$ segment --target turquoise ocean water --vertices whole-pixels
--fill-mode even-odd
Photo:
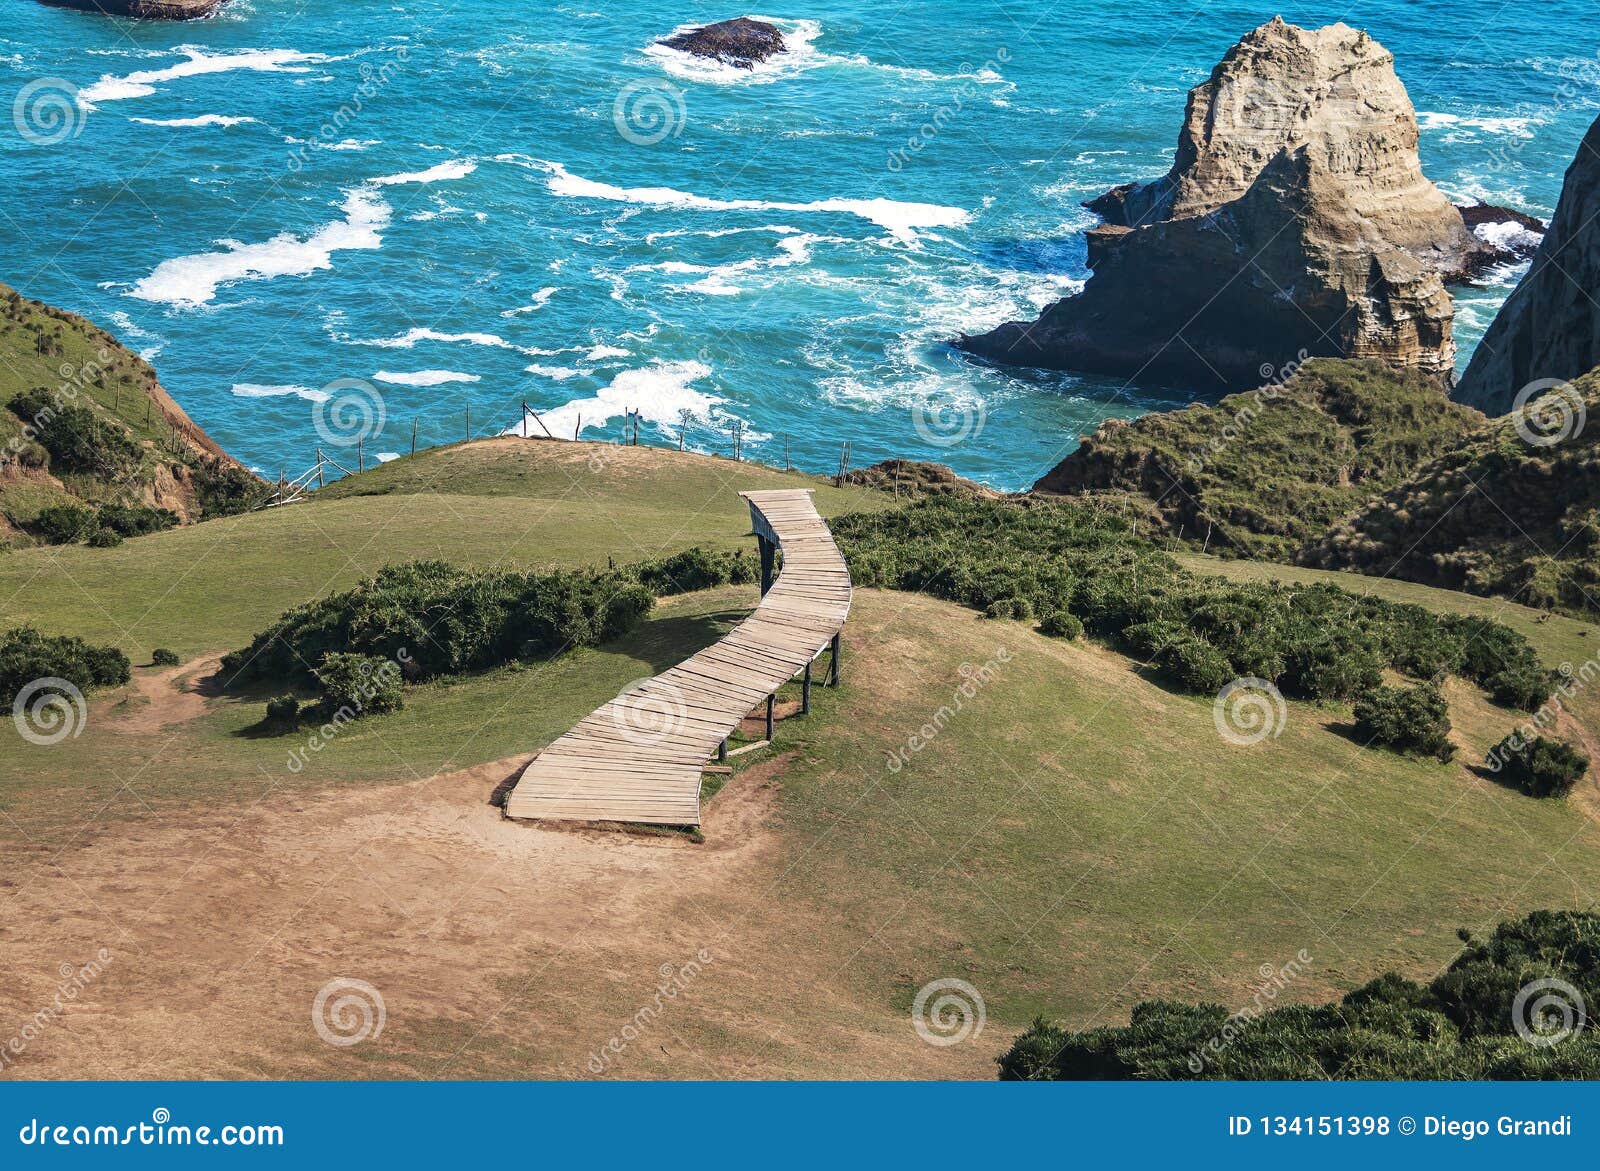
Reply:
[[[0,129],[0,280],[97,320],[147,357],[191,415],[241,460],[269,473],[304,470],[315,448],[364,430],[366,458],[406,450],[415,419],[423,445],[461,438],[468,407],[477,434],[514,427],[525,400],[562,436],[619,437],[625,410],[640,410],[646,440],[672,443],[686,418],[690,446],[725,451],[738,424],[750,457],[831,471],[846,439],[857,467],[891,455],[936,459],[998,487],[1028,485],[1100,420],[1187,402],[1186,388],[1130,388],[1115,380],[978,368],[948,351],[946,339],[1035,311],[1084,279],[1085,197],[1168,166],[1187,90],[1241,34],[1279,10],[1239,3],[925,2],[904,7],[826,2],[763,12],[787,32],[794,52],[752,73],[704,65],[650,46],[678,26],[740,14],[703,3],[569,4],[235,0],[212,21],[144,24],[0,0],[0,90],[14,118]],[[1464,4],[1437,0],[1291,4],[1281,14],[1304,26],[1345,19],[1392,49],[1421,120],[1424,169],[1454,198],[1484,197],[1548,216],[1579,138],[1600,109],[1600,17],[1590,0]],[[1458,299],[1463,361],[1516,276],[1506,273]]]

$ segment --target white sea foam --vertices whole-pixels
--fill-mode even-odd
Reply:
[[[376,186],[386,186],[402,184],[424,184],[462,178],[476,170],[476,161],[469,159],[457,159],[436,165],[421,171],[400,173],[371,179],[369,183]]]
[[[1496,247],[1504,249],[1536,247],[1542,239],[1542,234],[1532,231],[1515,221],[1481,223],[1473,229],[1478,238]]]
[[[287,384],[267,384],[239,383],[232,386],[232,393],[237,397],[252,398],[287,397],[292,396],[315,402],[326,401],[329,397],[324,391],[299,385]]]
[[[500,315],[504,317],[511,317],[536,311],[542,308],[560,288],[553,286],[549,286],[540,289],[534,294],[531,302],[527,305],[503,311]]]
[[[214,299],[219,285],[237,281],[270,279],[282,276],[302,276],[331,267],[333,253],[346,250],[369,250],[381,247],[382,232],[390,223],[391,207],[372,190],[357,187],[347,192],[342,207],[344,218],[324,225],[304,237],[286,232],[259,243],[244,243],[234,240],[219,241],[225,250],[176,257],[164,261],[135,285],[130,294],[140,299],[185,307],[199,307]]]
[[[590,398],[574,400],[541,415],[550,431],[558,437],[572,435],[581,418],[583,428],[600,427],[631,410],[638,411],[645,420],[666,427],[676,427],[684,411],[701,422],[711,422],[713,409],[724,400],[694,388],[692,384],[711,375],[710,367],[698,361],[662,361],[641,369],[628,370],[618,374],[609,385]],[[532,420],[525,420],[504,433],[517,435],[544,434]]]
[[[495,334],[476,332],[446,333],[427,327],[412,327],[403,333],[390,338],[353,341],[349,344],[391,349],[411,349],[420,342],[429,341],[448,343],[463,343],[512,350],[522,349]]]
[[[584,356],[586,361],[599,362],[611,358],[625,358],[631,356],[630,351],[620,348],[603,344],[599,344],[588,350]]]
[[[342,219],[323,225],[304,237],[285,232],[257,244],[222,239],[223,251],[179,256],[162,262],[130,291],[137,298],[184,307],[196,307],[214,300],[219,285],[237,281],[270,279],[282,276],[303,276],[332,266],[332,256],[337,251],[378,249],[382,245],[382,234],[392,219],[392,209],[377,189],[401,183],[426,183],[470,173],[474,163],[459,160],[424,171],[378,177],[345,192]]]
[[[92,109],[97,103],[152,95],[158,83],[195,76],[240,70],[302,73],[309,72],[309,65],[325,62],[328,58],[320,54],[309,54],[287,49],[253,50],[214,54],[195,46],[181,46],[176,51],[188,58],[183,62],[161,69],[137,71],[123,76],[105,75],[98,81],[80,90],[77,98],[83,109]]]
[[[834,212],[852,214],[881,226],[902,243],[914,243],[919,229],[962,226],[970,220],[965,209],[934,204],[893,200],[880,197],[869,199],[832,198],[802,203],[746,199],[730,200],[711,198],[662,187],[626,188],[577,176],[559,163],[539,160],[535,163],[548,174],[547,185],[553,194],[564,197],[600,199],[634,205],[710,211],[749,210],[771,210],[789,212]]]
[[[473,383],[480,381],[480,376],[475,374],[435,369],[413,372],[399,372],[380,370],[373,375],[374,380],[390,384],[413,387],[430,387],[450,383],[466,382]]]
[[[1521,139],[1534,138],[1535,127],[1543,122],[1544,118],[1527,116],[1470,116],[1444,112],[1419,111],[1416,116],[1420,129],[1445,131],[1444,141],[1453,143],[1467,141],[1478,136],[1473,132]]]
[[[231,116],[215,114],[207,114],[188,118],[157,119],[134,117],[129,121],[143,124],[168,127],[193,127],[216,126],[229,127],[240,124],[257,122],[255,118],[244,116]]]
[[[565,381],[579,375],[580,371],[569,367],[549,366],[534,364],[526,367],[526,372],[555,381]]]

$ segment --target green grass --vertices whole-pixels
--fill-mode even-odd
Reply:
[[[1499,919],[1544,906],[1587,906],[1600,884],[1600,832],[1573,804],[1526,799],[1472,774],[1466,767],[1514,716],[1454,687],[1457,742],[1469,747],[1461,764],[1441,765],[1360,747],[1346,735],[1347,711],[1291,702],[1282,736],[1254,747],[1236,747],[1217,735],[1210,699],[1176,695],[1146,679],[1123,657],[1094,646],[1048,641],[1021,624],[985,620],[930,600],[866,594],[853,617],[842,693],[823,692],[814,721],[784,725],[780,746],[800,749],[783,789],[784,834],[809,857],[785,883],[778,897],[820,903],[841,937],[866,943],[848,965],[863,990],[902,1010],[923,983],[946,975],[967,979],[983,993],[992,1019],[1020,1027],[1041,1011],[1078,1025],[1122,1021],[1130,1005],[1153,994],[1244,1004],[1263,964],[1282,965],[1306,948],[1315,963],[1296,1000],[1342,992],[1391,967],[1415,974],[1433,972],[1456,953],[1458,925],[1484,931]],[[1002,646],[1013,658],[897,773],[885,755],[952,699],[966,665],[988,662]]]
[[[815,478],[700,456],[644,448],[503,440],[422,453],[332,485],[308,502],[135,538],[112,550],[75,546],[16,550],[0,556],[0,619],[6,626],[28,621],[51,633],[72,632],[95,642],[112,642],[141,662],[155,646],[168,646],[185,656],[235,648],[287,608],[349,585],[389,563],[433,556],[472,566],[541,567],[628,562],[701,544],[719,548],[748,548],[748,508],[736,493],[755,488],[815,488],[820,509],[831,516],[848,508],[892,506],[893,498],[864,489],[836,489]]]

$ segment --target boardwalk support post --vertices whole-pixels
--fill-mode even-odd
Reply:
[[[725,738],[719,744],[717,752],[717,758],[719,762],[725,762],[727,759],[727,742]]]
[[[770,743],[774,733],[774,715],[775,695],[769,695],[766,702],[765,717],[765,738]]]
[[[802,686],[802,699],[801,714],[806,716],[810,714],[812,671],[812,662],[808,661],[805,665]]]
[[[841,674],[840,667],[840,659],[842,638],[841,634],[835,633],[831,641],[830,676],[829,685],[833,687],[839,687]]]

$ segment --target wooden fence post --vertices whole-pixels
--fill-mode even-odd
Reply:
[[[364,471],[363,437],[358,435],[357,443],[358,451],[358,472]]]
[[[316,451],[316,456],[317,462],[316,469],[319,490],[324,487],[323,456],[319,446]]]
[[[414,417],[411,438],[411,455],[416,455],[418,421]]]

